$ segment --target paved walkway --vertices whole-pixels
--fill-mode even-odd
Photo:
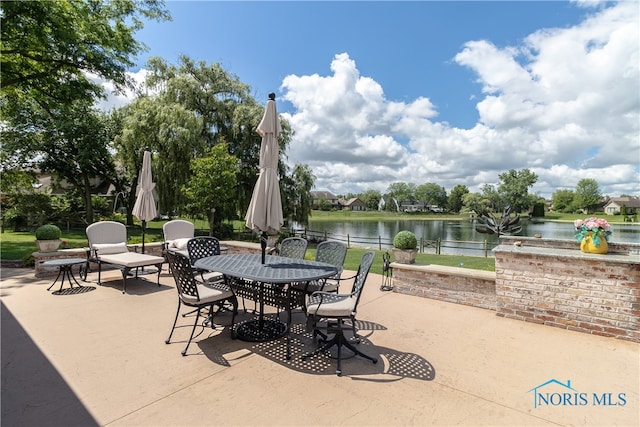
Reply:
[[[380,291],[381,276],[371,275],[366,285],[358,316],[361,335],[366,337],[360,349],[379,358],[377,365],[358,357],[344,361],[342,378],[335,375],[335,361],[321,356],[302,362],[299,355],[315,347],[304,327],[304,316],[300,313],[294,317],[294,356],[286,361],[283,340],[259,344],[230,339],[228,329],[205,330],[190,347],[187,358],[180,355],[191,328],[183,327],[174,333],[175,343],[164,345],[177,306],[173,280],[164,270],[160,287],[143,279],[129,280],[127,296],[122,294],[119,271],[104,272],[105,286],[96,286],[96,274],[89,274],[91,291],[56,295],[46,290],[54,278],[35,279],[32,270],[3,268],[0,292],[2,323],[2,426],[137,426],[374,425],[389,426],[412,425],[526,426],[533,425],[639,425],[640,344],[496,317],[492,311]],[[224,313],[216,321],[227,326],[230,317]],[[189,319],[179,319],[185,326]]]

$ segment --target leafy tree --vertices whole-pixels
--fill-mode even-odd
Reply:
[[[103,88],[89,79],[87,72],[113,82],[119,90],[128,85],[126,72],[134,63],[134,57],[146,47],[134,38],[134,34],[143,27],[143,19],[164,20],[171,19],[161,0],[84,1],[80,0],[58,0],[53,1],[4,1],[0,3],[2,22],[0,32],[1,76],[4,115],[10,117],[22,114],[26,100],[32,100],[44,110],[49,111],[57,107],[60,103],[67,104],[77,100],[91,100],[103,94]]]
[[[535,203],[534,203],[531,214],[532,217],[544,217],[545,215],[545,205],[544,201],[539,201]]]
[[[527,210],[533,205],[533,200],[528,193],[528,189],[537,182],[538,176],[533,172],[528,169],[518,171],[511,169],[507,172],[499,175],[500,183],[498,187],[498,192],[503,203],[503,207],[510,206],[515,213],[519,213]]]
[[[493,212],[500,212],[506,204],[506,202],[500,195],[496,189],[494,185],[489,184],[485,184],[482,188],[483,208],[483,210],[489,210]],[[480,210],[475,212],[480,213]]]
[[[464,209],[470,212],[475,212],[476,214],[480,214],[486,210],[490,206],[490,202],[484,197],[478,193],[465,193],[462,197]]]
[[[568,213],[573,212],[574,208],[574,202],[575,194],[573,190],[565,189],[560,189],[555,191],[552,196],[553,209],[558,212]]]
[[[463,200],[464,195],[469,193],[468,187],[464,185],[458,184],[452,189],[449,195],[447,203],[447,209],[451,212],[459,213],[462,209],[464,205]]]
[[[382,199],[382,195],[379,191],[375,190],[366,190],[365,192],[360,194],[358,197],[366,204],[368,209],[373,210],[377,210],[381,199]]]
[[[580,209],[584,209],[587,213],[598,207],[602,197],[599,186],[596,180],[586,178],[580,180],[577,184],[575,192],[575,200],[576,204]]]
[[[308,225],[308,219],[311,214],[312,199],[310,192],[315,182],[315,178],[309,166],[305,164],[295,164],[290,178],[286,179],[283,191],[284,195],[283,200],[283,214],[286,218],[290,218],[302,225]]]
[[[3,226],[12,226],[15,231],[23,231],[30,228],[34,228],[47,222],[53,211],[51,204],[51,197],[46,194],[31,192],[33,193],[3,197],[3,217],[4,221]]]
[[[31,101],[25,100],[27,104],[34,108],[30,110],[30,124],[10,127],[4,134],[3,152],[12,154],[3,157],[13,162],[15,168],[37,167],[44,172],[50,172],[54,178],[53,184],[60,184],[63,180],[66,188],[75,189],[84,201],[85,221],[90,224],[93,220],[93,212],[91,202],[91,195],[94,189],[92,179],[98,177],[110,183],[110,177],[114,175],[115,168],[111,154],[108,149],[110,122],[107,115],[93,108],[90,103],[82,100],[66,104],[60,104],[47,113]]]
[[[203,61],[195,61],[185,55],[180,55],[178,65],[168,64],[164,59],[156,57],[149,60],[148,65],[150,73],[147,79],[147,85],[151,87],[160,88],[164,96],[172,102],[179,103],[185,108],[193,112],[202,119],[200,133],[207,146],[211,146],[223,140],[227,142],[234,140],[233,135],[235,123],[234,116],[237,105],[244,103],[256,103],[249,94],[249,86],[240,82],[236,76],[225,71],[219,63],[208,65]]]
[[[24,170],[16,163],[16,159],[10,153],[5,150],[6,146],[0,149],[0,174],[2,178],[0,181],[0,194],[19,195],[34,192],[34,185],[38,182],[34,170]]]
[[[415,184],[402,182],[396,182],[389,185],[387,189],[386,196],[394,198],[400,203],[404,201],[413,202],[416,200],[415,193],[416,188]],[[393,206],[393,210],[395,210],[396,206]]]
[[[122,133],[115,138],[114,144],[117,150],[117,156],[131,184],[130,205],[135,197],[139,173],[141,169],[144,151],[148,150],[154,153],[154,170],[153,177],[158,192],[160,211],[172,215],[178,211],[183,204],[182,193],[176,190],[187,184],[190,174],[190,163],[195,153],[202,153],[202,141],[199,134],[201,127],[200,119],[179,104],[168,102],[164,97],[142,97],[122,109]],[[132,225],[133,219],[129,209],[127,222]]]
[[[318,200],[315,206],[316,206],[316,208],[322,211],[330,211],[332,207],[331,203],[327,200],[325,199],[321,199],[319,200]]]
[[[236,183],[237,159],[228,153],[228,148],[224,142],[208,149],[208,155],[194,160],[190,163],[190,178],[182,190],[184,194],[186,203],[184,212],[197,218],[206,219],[214,218],[210,223],[210,231],[212,235],[216,224],[225,219],[233,218],[235,214],[232,201],[234,196],[233,189]],[[215,209],[215,214],[211,215],[211,209]]]
[[[261,139],[256,130],[264,112],[264,106],[256,102],[249,94],[249,86],[243,83],[234,75],[224,70],[220,64],[207,64],[202,61],[195,61],[186,56],[181,56],[178,65],[171,65],[161,58],[152,58],[148,65],[150,72],[147,82],[149,86],[160,90],[162,96],[172,103],[178,103],[201,119],[199,134],[205,146],[212,146],[222,141],[226,142],[230,153],[239,159],[235,202],[237,212],[245,211],[249,203],[259,168],[259,156]],[[278,140],[281,156],[278,168],[279,177],[282,183],[287,173],[284,157],[291,135],[291,130],[287,121],[281,121],[282,132]]]
[[[436,205],[440,207],[445,207],[447,202],[447,198],[446,191],[443,187],[435,183],[427,183],[416,186],[415,193],[416,200],[422,201],[430,205]]]
[[[103,88],[88,77],[88,73],[110,80],[120,89],[128,85],[126,70],[133,65],[133,59],[145,47],[134,39],[135,32],[141,28],[143,18],[161,20],[170,18],[161,1],[155,0],[84,1],[76,0],[54,1],[6,1],[0,3],[0,52],[1,58],[0,77],[2,81],[0,107],[4,125],[2,150],[11,154],[12,169],[39,167],[66,181],[76,188],[84,200],[87,221],[93,220],[89,181],[95,177],[107,178],[114,175],[113,164],[107,151],[108,139],[107,127],[97,112],[90,110],[96,97],[103,96]]]

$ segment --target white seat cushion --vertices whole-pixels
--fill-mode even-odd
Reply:
[[[321,317],[347,317],[351,316],[355,307],[356,298],[351,298],[348,296],[343,296],[341,297],[331,297],[331,301],[326,301],[321,304],[318,302],[314,301],[309,304],[307,308],[307,313],[310,315],[315,315]]]
[[[170,247],[169,246],[168,251],[171,251],[173,253],[177,253],[182,255],[187,258],[189,258],[188,250],[186,249],[178,249],[174,247]]]
[[[206,282],[216,282],[220,281],[224,279],[224,277],[222,273],[216,272],[206,272],[202,274],[201,278]]]
[[[173,240],[169,243],[169,247],[171,248],[175,248],[179,250],[186,250],[188,241],[192,239],[190,238],[179,238],[174,240]]]
[[[210,302],[214,302],[233,297],[232,291],[220,286],[210,286],[198,284],[198,292],[200,297],[200,301],[197,301],[195,297],[187,295],[182,294],[181,297],[184,302],[192,304],[205,304]]]
[[[118,243],[101,243],[103,244],[96,243],[92,245],[92,248],[96,250],[99,255],[115,254],[128,252],[128,248],[125,242]]]
[[[161,264],[165,262],[164,258],[152,255],[130,252],[113,254],[101,255],[99,251],[98,258],[101,262],[122,266],[128,268],[142,267],[145,266]]]

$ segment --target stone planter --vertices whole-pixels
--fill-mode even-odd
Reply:
[[[53,252],[57,251],[61,243],[61,240],[57,239],[58,240],[36,240],[39,252]]]
[[[393,248],[393,251],[395,262],[403,264],[414,264],[416,257],[417,253],[417,249],[410,249],[412,250]]]

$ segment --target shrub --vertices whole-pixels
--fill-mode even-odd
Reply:
[[[394,238],[393,243],[394,247],[400,249],[411,250],[417,248],[417,239],[414,233],[408,230],[404,230],[397,233]]]
[[[61,232],[60,228],[55,225],[51,224],[46,224],[41,226],[36,229],[35,236],[37,240],[58,240],[61,236]]]

